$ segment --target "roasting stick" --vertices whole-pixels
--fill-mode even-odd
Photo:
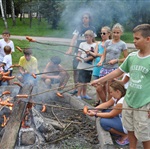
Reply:
[[[16,98],[28,98],[29,96],[33,96],[31,97],[35,96],[49,92],[57,90],[62,89],[62,87],[58,87],[51,89],[41,92],[34,94],[29,95],[25,94],[20,94],[16,95]],[[66,88],[71,86],[75,84],[73,83],[71,84],[66,86]],[[90,85],[90,83],[87,83],[87,85]],[[83,84],[79,85],[82,86],[83,86]],[[70,90],[71,89],[67,90],[66,92]],[[77,82],[76,84],[79,86]],[[84,85],[85,85],[85,84],[84,83]],[[73,87],[73,89],[74,89],[74,88]],[[65,92],[65,91],[64,90],[64,92]]]
[[[41,42],[37,41],[34,39],[28,36],[26,36],[26,39],[30,42],[35,42],[41,44],[49,45],[53,46],[57,46],[61,45],[61,46],[74,47],[80,49],[86,53],[87,51],[83,49],[76,46],[73,46],[64,44],[60,44],[48,43]]]
[[[49,107],[58,108],[66,110],[72,110],[82,112],[85,114],[87,114],[88,110],[97,110],[95,111],[108,110],[106,109],[110,110],[114,110],[112,109],[119,110],[128,110],[137,111],[150,112],[150,110],[139,109],[125,108],[114,108],[116,107],[108,108],[89,108],[86,106],[85,105],[83,109],[81,109],[69,108],[61,106],[54,105],[50,104],[46,104],[46,102],[44,105]],[[32,104],[43,105],[43,103],[41,102],[33,102],[29,101],[29,102],[25,100],[21,100],[24,102],[31,103]]]
[[[40,75],[45,74],[59,72],[66,71],[70,71],[81,70],[79,69],[67,69],[69,70],[56,71],[45,72],[34,74],[33,72],[32,75],[35,79],[37,75]],[[84,68],[84,69],[88,69],[96,67],[99,67],[97,66],[92,66],[88,67]]]

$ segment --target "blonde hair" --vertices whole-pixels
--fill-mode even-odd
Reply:
[[[89,36],[93,38],[92,41],[95,42],[94,33],[92,30],[87,30],[84,35],[85,36]]]
[[[124,29],[122,25],[118,23],[117,23],[112,27],[112,31],[113,30],[116,28],[120,29],[123,34],[124,30]]]
[[[111,28],[107,26],[105,26],[101,28],[102,29],[100,30],[105,29],[108,31],[106,32],[110,34],[109,39],[113,38],[112,37],[111,30]]]

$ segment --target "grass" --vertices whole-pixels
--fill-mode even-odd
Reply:
[[[44,19],[42,19],[40,23],[37,22],[39,21],[35,18],[32,19],[32,25],[30,29],[30,24],[29,19],[26,18],[21,21],[17,18],[16,19],[16,26],[13,26],[12,24],[12,20],[10,17],[8,20],[7,18],[8,28],[8,29],[12,35],[21,35],[28,36],[26,35],[35,36],[39,36],[56,37],[62,37],[67,36],[68,32],[67,34],[66,31],[61,29],[56,30],[52,30],[50,27]],[[0,32],[3,32],[4,28],[4,24],[2,18],[0,21]]]
[[[72,37],[72,33],[69,33],[70,30],[56,29],[58,30],[52,30],[45,20],[46,19],[41,19],[41,20],[40,24],[36,18],[33,18],[32,21],[32,25],[30,29],[30,23],[28,18],[26,18],[21,21],[20,22],[19,18],[16,18],[16,26],[12,26],[12,20],[13,19],[9,18],[7,20],[9,32],[13,35],[17,35],[28,36],[26,35],[33,36],[40,36],[53,37],[70,38]],[[133,41],[133,36],[131,32],[126,32],[122,35],[121,39],[126,42],[128,43],[132,43]],[[4,29],[4,24],[2,18],[0,21],[0,32],[2,33]],[[97,40],[100,40],[98,37]]]
[[[20,21],[17,17],[16,20],[16,26],[12,26],[12,20],[10,17],[7,21],[10,33],[13,35],[17,35],[28,36],[26,35],[33,36],[39,36],[56,37],[60,37],[71,38],[72,34],[71,33],[68,37],[68,31],[60,29],[58,30],[52,30],[45,20],[43,18],[39,24],[38,20],[35,18],[33,18],[32,22],[32,26],[30,29],[29,24],[29,19],[25,19],[22,21]],[[62,61],[62,63],[66,69],[72,69],[71,65],[72,63],[72,57],[70,56],[66,56],[57,52],[54,50],[52,49],[60,50],[65,52],[66,51],[68,47],[59,46],[57,47],[48,46],[44,45],[40,45],[35,43],[29,43],[28,41],[24,40],[14,40],[13,38],[14,45],[22,48],[29,47],[33,49],[33,54],[38,60],[39,66],[39,70],[42,72],[46,64],[49,60],[51,56],[55,55],[59,55],[61,57]],[[132,42],[133,40],[132,33],[128,32],[126,32],[122,35],[121,39],[126,42]],[[16,50],[12,55],[13,60],[13,64],[15,64],[19,62],[19,59],[23,54],[16,49]],[[4,28],[4,24],[2,18],[0,21],[0,32],[3,32]],[[98,37],[96,40],[100,40]]]

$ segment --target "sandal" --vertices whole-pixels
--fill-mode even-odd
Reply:
[[[122,140],[118,139],[116,141],[117,144],[122,146],[130,144],[129,143],[129,141],[127,137],[126,139],[121,141]]]

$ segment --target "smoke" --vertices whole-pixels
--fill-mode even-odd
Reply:
[[[62,14],[62,19],[67,30],[71,33],[75,28],[79,23],[81,19],[82,14],[86,13],[84,12],[89,12],[91,15],[93,19],[93,26],[95,26],[97,31],[99,31],[101,27],[106,26],[112,27],[115,23],[119,23],[123,25],[127,30],[131,31],[134,26],[140,23],[145,22],[149,23],[150,19],[149,20],[150,16],[147,14],[150,14],[150,1],[144,0],[143,1],[139,0],[121,0],[123,1],[117,0],[95,0],[89,1],[91,0],[86,0],[78,1],[80,0],[74,1],[70,1],[66,0],[64,3],[66,6],[66,8]],[[145,13],[145,18],[144,16]]]

